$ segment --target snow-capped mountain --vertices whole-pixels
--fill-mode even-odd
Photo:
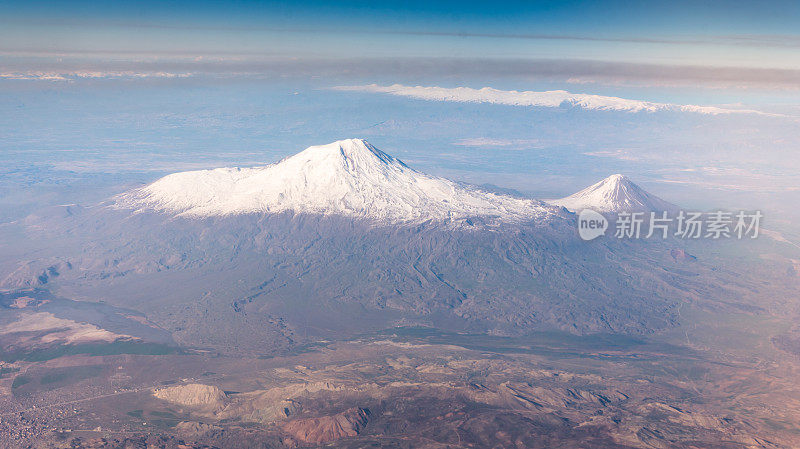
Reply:
[[[336,86],[333,90],[376,93],[381,93],[424,100],[469,103],[487,103],[517,106],[548,107],[553,108],[565,106],[593,110],[631,112],[685,112],[711,115],[730,114],[752,114],[766,116],[780,116],[780,115],[745,109],[730,109],[710,106],[686,105],[654,102],[599,95],[571,93],[563,90],[541,91],[527,91],[501,90],[488,87],[477,89],[466,87],[447,88],[435,86],[408,86],[397,84],[386,86],[372,84],[356,86]]]
[[[678,207],[647,192],[623,175],[619,174],[614,174],[593,185],[565,198],[547,201],[551,204],[564,207],[574,212],[578,212],[583,209],[591,209],[601,212],[623,212],[639,211],[648,212],[673,211]]]
[[[409,167],[401,161],[379,150],[364,140],[350,139],[312,147],[272,165],[250,168],[224,168],[176,173],[160,179],[151,184],[124,194],[117,198],[117,206],[139,210],[154,210],[179,215],[200,217],[260,213],[277,213],[286,211],[365,218],[395,222],[413,222],[480,217],[492,217],[505,221],[528,221],[559,213],[556,209],[540,201],[513,197],[461,185],[446,179],[427,175]]]
[[[648,333],[678,324],[680,305],[702,298],[709,304],[730,304],[729,274],[713,272],[700,262],[678,270],[664,270],[664,263],[678,263],[671,250],[682,250],[681,242],[654,240],[644,245],[634,239],[606,239],[600,244],[588,244],[579,237],[574,215],[550,204],[469,187],[417,172],[361,140],[347,140],[308,149],[271,166],[242,169],[230,168],[173,174],[118,198],[120,207],[73,207],[27,217],[26,227],[38,249],[22,267],[0,268],[0,289],[57,288],[83,298],[103,298],[108,304],[142,313],[182,344],[231,350],[262,351],[335,336],[349,337],[396,326],[430,326],[455,331],[510,335],[558,329],[576,333]],[[614,177],[575,196],[598,209],[657,207],[668,204],[647,194],[622,177]],[[204,218],[174,219],[180,215]]]

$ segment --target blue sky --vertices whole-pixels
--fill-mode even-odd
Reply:
[[[597,2],[583,1],[561,2],[369,2],[363,1],[282,3],[268,2],[204,2],[172,1],[110,2],[8,1],[0,4],[0,49],[5,55],[63,53],[218,56],[223,55],[251,58],[270,56],[311,58],[318,57],[374,57],[379,56],[434,57],[569,58],[647,63],[775,68],[800,68],[800,26],[800,6],[797,2],[691,1],[653,2]]]
[[[796,230],[800,139],[800,2],[494,2],[370,2],[281,4],[258,2],[53,2],[0,0],[0,222],[25,214],[41,204],[99,200],[139,182],[178,170],[271,162],[312,145],[343,138],[365,138],[423,170],[466,182],[495,184],[542,197],[565,195],[620,171],[665,197],[688,207],[758,207],[782,213],[785,226]],[[561,90],[636,100],[760,110],[776,116],[632,113],[432,101],[355,91],[336,91],[334,86],[374,84],[531,90]]]

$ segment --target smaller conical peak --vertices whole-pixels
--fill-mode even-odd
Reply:
[[[627,176],[620,174],[614,174],[570,196],[556,200],[548,201],[552,204],[563,206],[570,210],[575,211],[588,208],[604,212],[639,211],[666,211],[673,210],[675,206],[649,193],[634,183]]]

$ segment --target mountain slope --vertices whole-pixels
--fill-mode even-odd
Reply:
[[[591,209],[601,212],[652,212],[671,211],[677,209],[676,206],[647,192],[622,174],[614,174],[591,186],[565,198],[547,201],[551,204],[564,207],[574,212],[578,212],[583,209]]]
[[[365,218],[393,222],[416,222],[474,217],[492,217],[505,221],[527,221],[558,213],[555,209],[539,201],[517,198],[466,187],[445,179],[427,175],[410,168],[401,161],[379,150],[364,140],[350,139],[312,147],[272,165],[254,168],[225,168],[177,173],[165,177],[149,185],[118,197],[117,206],[142,210],[156,210],[178,215],[201,217],[257,213],[278,213],[286,211]]]
[[[31,285],[54,290],[62,297],[98,300],[139,313],[182,345],[263,354],[319,339],[344,338],[394,326],[428,326],[455,331],[505,335],[557,329],[582,334],[599,332],[647,334],[676,325],[681,305],[702,303],[718,308],[741,308],[730,299],[739,279],[706,267],[702,261],[680,265],[671,254],[677,242],[604,239],[589,244],[578,237],[574,215],[544,203],[474,189],[417,172],[362,141],[350,140],[312,148],[272,166],[250,169],[225,169],[175,174],[117,198],[117,207],[77,207],[25,219],[27,240],[41,246],[21,271],[9,277],[9,290]],[[653,205],[653,199],[622,179],[614,189],[597,189],[598,197],[612,206]]]

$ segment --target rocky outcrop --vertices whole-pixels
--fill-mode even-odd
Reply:
[[[293,418],[300,408],[297,399],[318,393],[341,391],[346,389],[344,386],[327,382],[299,382],[264,390],[258,390],[239,395],[215,415],[219,419],[235,418],[250,422],[268,423]]]
[[[186,406],[211,409],[221,408],[227,399],[227,395],[219,387],[201,384],[188,384],[158,389],[153,392],[154,396],[160,399],[173,403]]]
[[[575,409],[585,407],[605,407],[611,405],[616,405],[626,400],[628,396],[621,392],[613,390],[609,391],[593,391],[577,388],[546,388],[525,383],[502,383],[497,386],[488,386],[480,384],[470,384],[462,393],[472,401],[498,406],[516,409],[521,408],[541,410],[552,410]]]
[[[305,443],[320,444],[335,441],[343,438],[356,436],[361,433],[368,422],[370,413],[368,409],[358,407],[349,409],[334,415],[312,418],[292,420],[283,425],[283,430],[299,441]]]

